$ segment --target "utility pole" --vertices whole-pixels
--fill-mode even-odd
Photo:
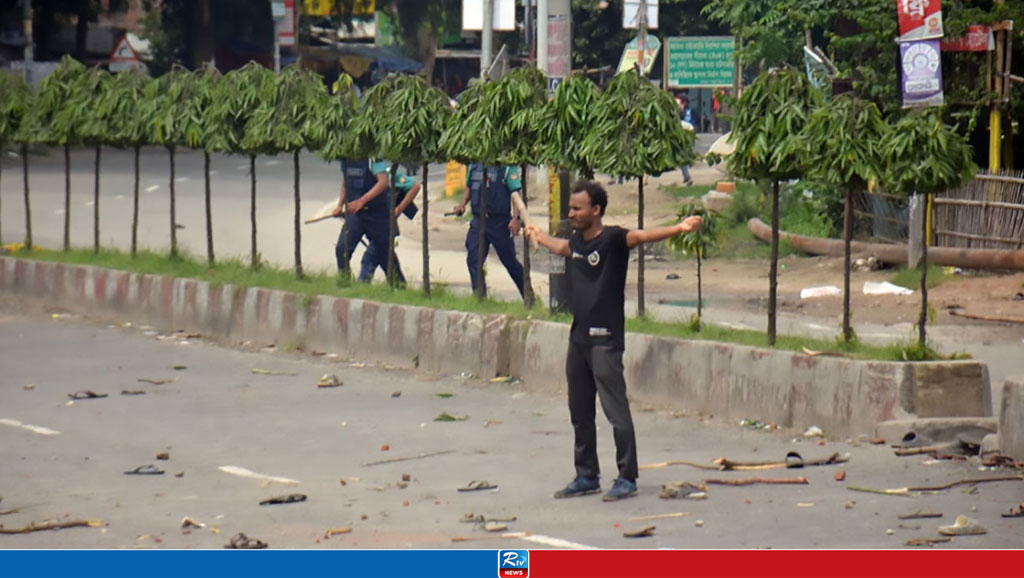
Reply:
[[[493,28],[494,6],[494,0],[484,0],[483,5],[483,13],[482,36],[480,66],[481,64],[481,77],[485,77],[490,69],[493,52]]]
[[[645,77],[646,40],[648,21],[647,23],[647,0],[640,0],[638,16],[638,24],[639,36],[638,40],[639,52],[638,60],[639,68],[639,73],[642,79]]]
[[[33,46],[33,15],[32,0],[23,0],[24,18],[24,33],[26,41],[24,49],[24,59],[25,63],[24,75],[26,82],[31,83],[31,70],[34,59]]]
[[[548,4],[548,0],[537,0],[536,23],[537,23],[536,46],[536,56],[538,67],[546,75],[548,71],[548,17],[549,13]]]

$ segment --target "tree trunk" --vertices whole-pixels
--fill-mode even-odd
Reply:
[[[66,253],[70,248],[70,230],[71,202],[70,198],[71,192],[70,165],[70,144],[65,143],[64,147],[65,169],[65,195],[63,243],[63,249]]]
[[[170,168],[169,189],[170,213],[170,239],[171,243],[170,256],[175,259],[178,255],[176,230],[177,226],[176,221],[176,203],[175,186],[175,146],[168,147]]]
[[[433,72],[435,67],[436,57],[436,52],[439,41],[440,32],[433,25],[420,26],[417,36],[419,47],[420,59],[423,64],[423,73],[428,86],[433,86]]]
[[[701,267],[702,263],[701,254],[702,250],[699,246],[696,251],[697,271],[698,290],[697,309],[697,313],[698,323],[700,323],[702,316],[702,269]]]
[[[637,313],[640,318],[645,315],[645,278],[644,274],[645,270],[645,246],[641,243],[638,247],[638,280]],[[644,225],[644,177],[642,174],[638,180],[638,229],[643,229]]]
[[[97,144],[95,148],[94,175],[94,197],[93,201],[94,215],[94,254],[98,253],[100,245],[100,176],[101,154],[101,145]]]
[[[87,56],[86,52],[88,31],[89,7],[92,2],[79,2],[77,10],[77,20],[75,28],[75,47],[74,54],[76,59],[83,62]]]
[[[386,266],[386,278],[388,286],[394,288],[397,284],[395,269],[395,236],[397,228],[397,221],[394,213],[397,205],[397,192],[395,189],[395,185],[397,177],[398,163],[396,162],[391,165],[389,176],[389,188],[387,192],[388,208],[388,240]]]
[[[429,209],[429,194],[427,185],[428,179],[428,163],[424,162],[422,166],[422,200],[423,206],[421,218],[422,232],[422,251],[423,273],[423,291],[428,297],[431,293],[430,277],[429,268],[429,225],[428,221]]]
[[[0,246],[3,242],[2,229],[2,195],[0,195]],[[0,159],[0,191],[2,191],[2,159]],[[3,147],[3,143],[0,141],[0,154],[2,154]]]
[[[137,251],[137,238],[139,210],[139,188],[140,172],[139,168],[140,164],[140,151],[141,147],[138,145],[134,145],[134,176],[133,199],[133,213],[131,231],[131,255],[135,258]]]
[[[27,250],[31,251],[32,247],[31,207],[30,202],[29,172],[28,149],[27,143],[22,143],[21,151],[22,156],[24,187],[24,200],[25,208],[26,230],[24,245]]]
[[[767,332],[768,346],[774,346],[776,341],[776,320],[777,298],[778,264],[779,234],[779,184],[778,180],[772,180],[772,207],[771,224],[772,228],[769,285],[768,319]]]
[[[928,268],[927,255],[929,240],[927,237],[928,224],[928,195],[921,195],[920,202],[925,202],[921,220],[922,257],[920,265],[921,267],[921,281],[920,285],[921,297],[921,309],[918,324],[919,344],[923,349],[926,345],[926,328],[928,320],[928,302],[927,274]]]
[[[207,256],[209,265],[213,266],[215,259],[214,253],[213,234],[211,196],[210,167],[210,152],[204,149],[204,163],[205,195],[206,226],[207,244]]]
[[[293,153],[294,183],[294,234],[295,256],[295,269],[297,279],[303,279],[303,272],[301,254],[301,218],[300,214],[301,208],[300,185],[300,165],[299,156],[302,149],[296,149]]]
[[[850,307],[851,293],[851,248],[853,233],[851,189],[847,188],[844,191],[844,275],[843,298],[843,312],[842,331],[844,341],[848,343],[852,340],[851,317]]]
[[[483,165],[483,173],[481,189],[479,224],[479,244],[477,258],[478,267],[477,272],[478,279],[477,280],[476,295],[478,299],[482,301],[485,297],[485,276],[484,269],[486,253],[486,234],[487,202],[489,183],[487,165]]]
[[[256,205],[256,155],[250,154],[250,161],[251,193],[251,208],[250,212],[251,230],[251,254],[250,265],[251,269],[256,270],[259,265],[259,259],[257,251],[257,228]]]
[[[527,310],[531,310],[535,302],[535,298],[532,285],[530,245],[524,234],[523,236],[523,258],[524,280],[524,289],[523,294],[524,300],[524,304]],[[522,186],[521,193],[524,205],[528,207],[527,180],[527,174],[528,166],[524,163],[521,167],[521,180]],[[523,215],[520,220],[521,226],[527,216]]]

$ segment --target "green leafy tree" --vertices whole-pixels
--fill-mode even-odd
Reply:
[[[133,166],[133,208],[131,228],[131,254],[135,257],[137,250],[139,207],[140,154],[142,146],[150,143],[151,129],[151,121],[147,116],[150,110],[147,104],[147,94],[154,92],[148,86],[154,82],[146,73],[139,70],[132,69],[117,73],[113,77],[105,98],[99,104],[97,114],[107,119],[108,142],[115,146],[132,148],[134,161]]]
[[[211,159],[211,142],[213,134],[220,132],[223,128],[213,123],[214,116],[211,112],[217,93],[217,86],[221,79],[220,73],[210,65],[194,72],[195,86],[190,103],[186,133],[187,142],[190,147],[203,149],[204,160],[204,201],[206,220],[207,263],[212,266],[215,260],[213,234],[212,200],[210,171]]]
[[[395,205],[398,201],[395,186],[397,163],[421,164],[423,172],[421,181],[423,209],[422,213],[423,255],[423,286],[425,293],[430,294],[428,231],[429,195],[427,189],[428,163],[446,160],[439,148],[440,139],[451,111],[449,100],[440,90],[430,87],[421,76],[391,76],[379,85],[386,94],[386,98],[380,99],[384,94],[367,94],[367,102],[373,105],[373,110],[364,110],[364,119],[368,114],[374,118],[375,141],[379,147],[379,157],[389,159],[393,164],[391,174],[391,234],[387,267],[389,283],[396,283],[394,252]]]
[[[802,72],[787,68],[762,73],[735,103],[731,141],[735,143],[736,149],[728,158],[727,168],[733,175],[755,181],[770,188],[772,203],[771,221],[772,233],[770,266],[767,340],[770,346],[775,345],[776,331],[780,183],[801,177],[805,155],[800,137],[812,110],[821,105],[822,97]]]
[[[105,106],[108,96],[112,79],[109,73],[99,68],[93,68],[88,71],[81,81],[82,85],[75,96],[80,100],[72,105],[84,111],[80,130],[83,142],[94,148],[94,196],[93,200],[94,222],[93,248],[95,253],[99,253],[100,237],[100,175],[102,146],[110,141],[112,120],[107,113],[109,109]]]
[[[63,250],[70,250],[71,188],[70,165],[70,148],[81,141],[81,132],[87,110],[78,106],[67,106],[68,103],[77,102],[80,98],[78,93],[84,86],[83,81],[88,72],[84,65],[66,55],[53,72],[41,81],[35,108],[31,111],[29,135],[34,142],[62,146],[64,150],[65,170],[65,196]]]
[[[540,158],[546,163],[560,168],[577,170],[587,179],[593,179],[593,167],[588,159],[583,153],[583,142],[592,125],[600,92],[597,86],[585,76],[572,75],[559,84],[552,99],[544,106],[537,118],[539,135],[538,142]]]
[[[592,125],[583,142],[582,153],[588,160],[588,164],[612,175],[638,179],[638,228],[644,228],[644,176],[657,175],[692,163],[696,157],[693,150],[695,134],[683,128],[678,116],[678,106],[672,97],[643,79],[636,70],[618,74],[598,100],[591,117]],[[644,282],[644,247],[640,244],[638,270],[638,315],[645,315]]]
[[[33,94],[22,77],[0,69],[0,155],[6,142],[21,142],[25,189],[26,217],[26,243],[31,249],[31,224],[28,197],[28,165],[27,144],[20,135],[22,126],[33,105]],[[0,242],[2,242],[2,232],[0,232]],[[0,210],[0,218],[2,218],[2,210]]]
[[[249,159],[250,193],[250,268],[257,269],[260,263],[257,241],[257,220],[256,216],[257,196],[256,159],[257,155],[271,152],[267,143],[263,139],[253,138],[246,140],[246,128],[252,119],[254,113],[264,100],[271,97],[276,77],[272,71],[255,62],[250,62],[241,68],[229,72],[215,85],[213,102],[204,115],[205,145],[210,151],[248,155]]]
[[[313,135],[318,134],[311,127],[321,121],[322,111],[326,108],[327,94],[320,76],[296,63],[284,69],[265,93],[265,97],[246,126],[243,147],[251,150],[265,147],[270,150],[291,153],[293,159],[294,181],[294,249],[296,278],[303,278],[301,251],[301,233],[300,154],[305,147],[315,151],[320,143],[313,142]]]
[[[491,115],[500,119],[494,137],[498,142],[501,164],[516,165],[520,167],[522,184],[521,197],[524,210],[528,201],[527,176],[528,166],[541,164],[539,141],[541,125],[538,120],[547,102],[547,81],[543,73],[535,67],[525,66],[512,71],[501,79],[495,90]],[[527,309],[532,309],[535,299],[532,283],[530,248],[524,237],[523,252],[524,284],[524,303]]]
[[[702,261],[706,256],[708,250],[718,246],[721,240],[721,218],[717,212],[705,208],[701,205],[689,204],[681,207],[678,213],[678,217],[680,221],[688,217],[697,216],[702,217],[702,225],[700,229],[686,233],[682,233],[669,239],[668,243],[670,247],[685,254],[693,254],[696,260],[697,268],[697,284],[698,292],[696,322],[697,327],[701,327],[702,319]]]
[[[919,194],[919,202],[924,203],[929,195],[940,194],[955,188],[972,177],[977,167],[973,163],[971,149],[953,127],[945,124],[939,111],[934,109],[915,111],[896,122],[881,147],[881,154],[885,161],[885,182],[888,189],[895,193],[904,195]],[[922,231],[921,288],[921,310],[918,323],[919,344],[922,348],[926,346],[926,327],[928,319],[927,290],[927,218],[921,218]]]
[[[801,137],[804,141],[803,148],[807,154],[805,161],[808,175],[835,186],[842,191],[844,207],[844,268],[842,333],[844,341],[851,342],[853,335],[850,320],[850,287],[851,245],[853,234],[853,209],[851,197],[854,192],[866,192],[872,185],[881,181],[884,164],[881,150],[889,129],[879,110],[874,104],[848,93],[835,97],[812,113]]]
[[[172,70],[149,85],[150,91],[146,98],[149,108],[146,115],[150,120],[152,142],[163,145],[168,150],[170,172],[169,181],[170,237],[171,246],[170,253],[172,258],[178,258],[177,239],[175,172],[176,168],[175,157],[177,148],[188,144],[188,135],[191,130],[195,130],[195,121],[191,118],[192,110],[192,99],[197,86],[195,76],[189,71],[179,66],[173,66]]]

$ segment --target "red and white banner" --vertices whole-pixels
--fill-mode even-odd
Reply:
[[[944,35],[940,0],[895,0],[897,5],[900,42],[940,38]]]
[[[283,5],[284,9],[281,17],[276,19],[276,32],[278,36],[279,45],[283,47],[288,46],[294,46],[296,42],[295,38],[295,0],[283,0]]]
[[[978,52],[992,51],[995,47],[994,36],[990,26],[974,25],[968,27],[967,33],[963,37],[959,38],[944,39],[941,43],[941,51]]]

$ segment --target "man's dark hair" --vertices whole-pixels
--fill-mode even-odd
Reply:
[[[573,189],[573,194],[586,192],[590,200],[591,206],[598,206],[600,209],[600,216],[604,216],[608,201],[608,196],[606,190],[597,182],[589,180],[584,180],[578,182]]]

